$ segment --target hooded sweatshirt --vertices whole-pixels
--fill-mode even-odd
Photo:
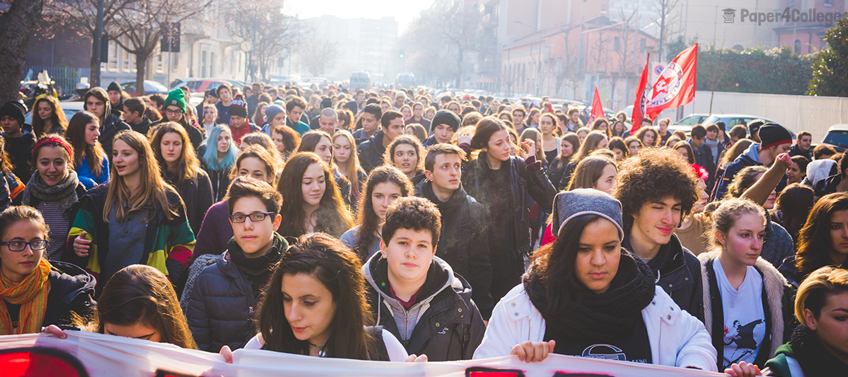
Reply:
[[[362,268],[362,272],[368,284],[368,298],[372,308],[376,309],[376,323],[394,335],[404,346],[408,353],[427,354],[430,361],[441,361],[471,359],[474,351],[481,342],[485,331],[485,326],[479,311],[471,298],[471,287],[463,278],[455,274],[450,266],[439,258],[434,256],[429,268],[426,280],[416,296],[415,300],[407,310],[399,300],[392,297],[388,274],[388,262],[378,253],[372,256]]]

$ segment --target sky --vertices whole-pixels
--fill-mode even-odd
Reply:
[[[378,19],[384,17],[394,17],[398,22],[398,28],[400,35],[404,32],[415,17],[419,15],[420,11],[431,6],[434,0],[313,0],[284,0],[284,9],[290,14],[298,14],[303,19],[327,15],[350,19],[355,18],[363,18]]]

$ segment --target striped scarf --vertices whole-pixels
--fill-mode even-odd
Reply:
[[[40,259],[39,263],[34,272],[27,276],[20,283],[15,283],[6,278],[4,274],[0,274],[0,296],[0,324],[2,324],[0,335],[12,335],[14,330],[11,318],[6,305],[6,301],[12,304],[20,305],[19,322],[15,333],[19,334],[36,333],[40,332],[46,311],[48,292],[50,288],[49,277],[51,266],[45,259]]]

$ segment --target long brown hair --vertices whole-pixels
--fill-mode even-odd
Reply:
[[[848,193],[838,192],[821,197],[813,207],[806,222],[799,235],[796,257],[796,265],[799,281],[817,269],[830,264],[828,254],[832,248],[832,237],[830,233],[831,218],[836,211],[848,210]]]
[[[276,173],[282,164],[265,148],[259,145],[250,145],[243,151],[239,153],[234,164],[230,170],[229,175],[230,180],[234,180],[238,175],[240,164],[245,158],[257,158],[265,164],[265,174],[272,179],[271,185],[276,185]]]
[[[363,262],[369,258],[369,248],[374,238],[374,234],[379,226],[381,221],[378,215],[374,211],[373,207],[372,194],[376,186],[381,183],[392,183],[399,186],[402,196],[407,197],[413,192],[413,187],[411,182],[407,176],[398,169],[390,165],[383,165],[374,169],[370,174],[367,181],[365,192],[360,199],[358,209],[357,222],[360,227],[358,231],[358,239],[353,248],[353,250]]]
[[[282,289],[282,279],[284,275],[307,274],[320,281],[331,294],[336,310],[330,325],[331,334],[326,344],[326,353],[328,357],[366,360],[373,359],[378,353],[376,348],[377,342],[365,329],[364,325],[369,325],[373,318],[365,293],[366,282],[361,272],[361,264],[358,257],[336,239],[320,232],[298,237],[274,268],[274,272],[262,297],[258,310],[258,329],[265,342],[263,349],[294,354],[309,355],[309,342],[296,339],[286,318]]]
[[[611,165],[617,169],[615,161],[607,157],[601,156],[591,155],[580,161],[576,167],[569,185],[565,191],[569,191],[580,188],[595,188],[596,183],[601,177],[606,166]]]
[[[339,129],[332,137],[332,142],[335,146],[335,140],[340,137],[346,139],[350,145],[351,154],[347,161],[340,163],[336,160],[334,149],[334,161],[339,169],[339,170],[343,172],[347,178],[351,183],[351,201],[358,201],[360,197],[360,184],[358,176],[358,172],[361,167],[358,157],[357,146],[351,133],[345,129]]]
[[[42,102],[47,102],[50,106],[52,108],[53,114],[50,119],[52,124],[51,128],[57,126],[61,126],[63,133],[68,127],[68,122],[64,113],[58,100],[50,95],[46,95],[37,99],[33,105],[32,125],[33,131],[38,139],[39,138],[51,130],[43,130],[44,122],[38,114],[38,105]]]
[[[70,120],[65,133],[65,138],[72,145],[74,152],[74,169],[78,169],[82,162],[83,158],[87,157],[89,168],[95,176],[101,176],[102,172],[102,161],[107,156],[99,141],[95,141],[94,145],[88,145],[85,140],[85,136],[86,128],[89,123],[96,122],[100,127],[100,121],[93,113],[86,111],[79,111],[74,114]]]
[[[155,156],[163,174],[171,174],[168,170],[168,166],[162,154],[161,146],[161,142],[165,134],[170,133],[174,133],[179,135],[181,139],[182,147],[180,155],[176,163],[176,173],[174,181],[175,184],[181,184],[186,181],[194,179],[198,172],[200,164],[193,146],[184,127],[174,122],[164,122],[157,130],[153,139],[150,143]]]
[[[333,139],[329,134],[324,131],[320,130],[312,130],[303,134],[301,138],[300,144],[296,152],[315,152],[315,149],[322,138],[326,138],[330,143],[332,149]],[[334,165],[335,164],[334,159],[332,159]]]
[[[593,151],[597,149],[598,144],[603,140],[607,139],[606,135],[598,131],[591,131],[584,140],[579,150],[580,151],[575,152],[576,158],[572,157],[571,162],[579,162],[590,155]]]
[[[784,188],[777,197],[775,203],[775,210],[780,212],[782,225],[792,237],[793,241],[797,243],[801,229],[803,228],[815,201],[813,189],[809,186],[796,183],[792,183]]]
[[[493,134],[501,130],[506,130],[507,126],[499,119],[491,116],[487,116],[480,120],[477,125],[471,140],[471,148],[475,150],[484,148],[488,146],[488,143]]]
[[[304,202],[302,186],[303,176],[311,164],[319,164],[324,172],[324,176],[326,187],[316,212],[317,222],[314,231],[319,232],[325,232],[335,237],[339,236],[353,226],[353,220],[335,183],[333,173],[323,160],[314,153],[310,152],[299,152],[289,159],[279,179],[278,188],[284,199],[280,214],[282,215],[283,221],[278,232],[283,235],[297,237],[307,232],[304,226],[305,214],[302,206]]]
[[[651,126],[644,126],[639,129],[635,136],[641,141],[643,142],[644,147],[658,147],[659,143],[660,136],[657,130]],[[647,132],[654,132],[654,139],[652,145],[644,145],[644,137]]]
[[[747,150],[754,141],[750,139],[744,138],[739,140],[725,152],[722,158],[719,162],[719,166],[722,166],[735,160],[736,158]]]
[[[182,348],[197,349],[185,317],[179,305],[179,301],[171,283],[163,273],[153,267],[137,264],[123,268],[112,276],[106,284],[97,302],[97,314],[94,325],[98,333],[104,333],[104,327],[106,323],[122,326],[130,326],[139,323],[157,330],[161,336],[161,342],[173,344]]]
[[[159,165],[147,140],[143,135],[131,130],[122,130],[115,135],[114,142],[121,141],[125,143],[138,154],[138,159],[140,174],[140,185],[134,193],[127,186],[123,178],[118,174],[114,164],[110,167],[110,179],[103,216],[104,221],[108,223],[108,218],[113,205],[117,205],[116,212],[116,217],[119,222],[123,222],[124,218],[131,212],[141,209],[151,201],[156,203],[164,213],[166,218],[170,220],[177,216],[177,211],[171,208],[167,196],[168,190],[176,195],[180,202],[179,205],[183,205],[182,200],[172,186],[166,183],[160,172]],[[128,208],[123,204],[129,204]]]

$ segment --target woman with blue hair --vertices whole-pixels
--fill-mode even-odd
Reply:
[[[214,202],[220,201],[226,194],[229,183],[229,176],[230,170],[234,164],[239,150],[232,139],[232,135],[228,127],[222,126],[216,126],[211,131],[205,145],[203,145],[199,148],[198,153],[201,161],[201,165],[208,175],[212,184]]]

